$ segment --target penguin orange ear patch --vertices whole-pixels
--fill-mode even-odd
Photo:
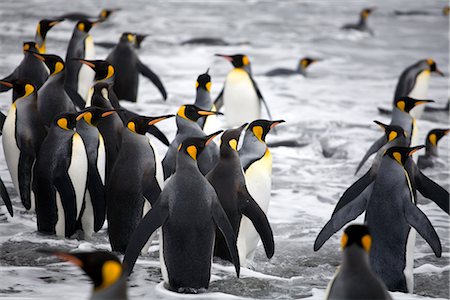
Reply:
[[[395,152],[392,154],[394,158],[398,163],[402,164],[402,156],[400,152]]]
[[[249,64],[250,63],[249,58],[245,55],[244,57],[243,55],[242,62],[244,66]]]
[[[399,101],[397,104],[397,108],[398,108],[403,111],[405,110],[405,102],[403,101]]]
[[[237,150],[237,144],[238,144],[236,139],[233,139],[228,142],[231,148],[235,150]]]
[[[252,130],[254,134],[258,139],[262,141],[263,130],[262,126],[254,126]]]
[[[127,124],[127,128],[132,131],[135,132],[136,132],[136,126],[134,122],[130,122]]]
[[[206,85],[206,89],[209,93],[211,91],[211,87],[212,83],[210,82],[206,83],[205,87]]]
[[[57,123],[58,126],[63,129],[68,130],[68,122],[66,118],[62,118],[58,120]]]
[[[343,250],[346,246],[348,242],[348,235],[344,232],[341,239],[341,247]]]
[[[197,156],[197,148],[195,146],[191,145],[192,146],[188,146],[186,150],[189,155],[195,160],[196,160]]]
[[[365,250],[365,251],[369,252],[371,247],[372,240],[371,236],[367,234],[368,235],[364,235],[361,240],[362,245]]]
[[[60,72],[64,69],[64,67],[63,63],[59,62],[56,62],[55,67],[55,69],[52,75],[56,74]]]
[[[85,29],[85,24],[83,23],[79,23],[77,27],[80,31],[84,31]]]
[[[390,141],[394,140],[397,136],[397,132],[393,131],[390,133],[389,132],[389,137],[388,141]]]
[[[102,285],[98,288],[100,289],[108,287],[115,283],[120,277],[122,274],[122,267],[120,263],[116,261],[108,261],[103,264],[102,269],[102,274],[103,280]]]
[[[429,141],[430,141],[432,145],[436,146],[437,144],[437,138],[436,134],[431,134],[429,137]]]

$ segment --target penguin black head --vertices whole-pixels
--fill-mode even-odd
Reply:
[[[95,72],[95,76],[94,80],[97,81],[105,80],[110,78],[115,75],[115,70],[113,66],[109,62],[102,60],[92,60],[78,59],[74,59],[92,68]]]
[[[201,89],[201,88],[209,92],[210,92],[211,88],[211,76],[208,74],[209,70],[209,68],[206,72],[206,73],[199,75],[196,82],[196,89]]]
[[[194,105],[184,105],[182,106],[181,106],[177,113],[177,116],[179,116],[187,120],[189,120],[195,122],[202,117],[204,117],[212,115],[223,115],[223,114],[219,112],[202,110],[202,109]]]
[[[38,46],[36,42],[32,41],[25,41],[27,42],[23,42],[23,52],[26,53],[29,51],[33,51],[38,52]]]
[[[148,35],[149,34],[140,34],[136,33],[135,35],[136,39],[135,44],[136,48],[139,49],[141,48],[141,44],[143,41]]]
[[[341,239],[341,246],[344,251],[349,246],[356,245],[363,249],[367,252],[369,252],[371,247],[372,239],[369,229],[366,225],[358,225],[350,225],[345,229]]]
[[[5,86],[9,88],[13,88],[14,91],[17,96],[13,101],[18,100],[16,99],[24,98],[36,92],[36,89],[34,85],[30,82],[26,81],[26,80],[15,79],[13,80],[0,80],[0,84]]]
[[[76,126],[78,113],[64,113],[62,114],[61,114],[56,117],[55,118],[53,122],[56,125],[62,129],[67,130],[73,130]]]
[[[445,77],[445,74],[441,71],[438,69],[436,62],[432,59],[427,59],[426,61],[429,66],[430,70],[430,72],[434,72],[438,74],[443,77]]]
[[[50,76],[57,74],[65,69],[65,64],[62,58],[56,55],[48,54],[42,54],[32,51],[29,52],[33,54],[33,56],[42,61],[43,61],[50,71]]]
[[[161,116],[153,117],[140,116],[131,118],[127,123],[127,128],[131,131],[138,134],[145,135],[148,131],[150,127],[161,121],[176,116],[174,115],[165,115]]]
[[[421,146],[411,147],[392,147],[387,150],[386,151],[384,155],[387,155],[398,162],[399,164],[404,165],[409,156],[410,156],[419,150],[425,147],[424,145],[419,145]]]
[[[87,33],[92,29],[92,27],[96,25],[100,21],[98,21],[81,20],[76,24],[76,28],[81,31]]]
[[[249,124],[247,123],[246,123],[241,126],[237,128],[233,129],[229,129],[225,131],[221,137],[221,143],[220,148],[221,152],[228,150],[226,149],[231,149],[237,152],[237,148],[242,130]]]
[[[374,8],[366,8],[362,10],[360,14],[361,17],[365,19],[367,19],[369,16],[374,10]]]
[[[214,138],[222,132],[224,131],[222,130],[221,130],[207,136],[201,138],[197,137],[191,137],[186,139],[179,145],[178,150],[179,153],[183,153],[189,155],[193,160],[197,160],[197,157],[201,154],[205,147],[209,145]]]
[[[136,34],[134,33],[128,32],[124,32],[121,37],[120,40],[120,42],[124,42],[132,44],[134,47],[137,43],[136,38]]]
[[[398,137],[406,137],[406,133],[403,129],[402,127],[394,125],[387,125],[382,123],[378,121],[373,121],[382,128],[385,132],[385,135],[388,143],[389,142],[394,140]]]
[[[97,82],[93,87],[93,95],[97,94],[101,94],[105,99],[110,99],[110,93],[112,90],[112,85],[106,82]]]
[[[250,65],[250,61],[247,55],[240,54],[232,55],[215,54],[215,56],[223,57],[224,58],[230,62],[231,62],[234,67],[237,68],[242,68]]]
[[[432,129],[427,135],[427,139],[426,137],[427,142],[436,147],[439,140],[450,132],[450,129]]]
[[[48,254],[52,254],[63,260],[70,262],[78,266],[90,277],[94,284],[94,290],[101,290],[112,285],[120,279],[124,271],[124,269],[119,259],[112,253],[104,251],[86,252],[70,253],[59,251],[40,249],[39,252]]]
[[[251,131],[256,137],[259,141],[265,142],[266,135],[268,134],[270,130],[279,124],[286,122],[283,120],[270,121],[270,120],[259,119],[250,123],[250,124],[247,129],[247,131]]]
[[[107,109],[96,107],[89,107],[79,112],[81,113],[77,116],[77,121],[84,119],[89,125],[93,126],[97,126],[101,119],[111,115],[117,112],[117,109]]]
[[[111,15],[117,11],[121,10],[119,9],[102,9],[102,10],[99,15],[98,18],[99,16],[99,18],[102,22],[108,19]]]
[[[44,39],[45,39],[46,35],[50,29],[64,20],[63,18],[59,19],[46,19],[40,20],[37,26],[36,33],[38,35]]]
[[[434,102],[434,100],[420,100],[408,97],[400,97],[396,99],[395,99],[394,103],[395,107],[399,109],[404,112],[409,113],[414,107],[418,105],[423,104]]]
[[[302,58],[299,62],[300,66],[304,69],[305,69],[310,65],[313,63],[317,62],[318,61],[317,59],[313,59],[309,57],[306,57]]]

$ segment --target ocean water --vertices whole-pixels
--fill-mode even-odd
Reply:
[[[273,228],[276,246],[274,257],[268,261],[260,245],[252,269],[243,269],[238,280],[231,265],[214,260],[209,293],[200,296],[205,299],[322,299],[327,285],[340,262],[339,240],[341,232],[332,237],[317,253],[313,251],[313,240],[329,218],[339,197],[359,177],[352,175],[359,161],[374,140],[382,134],[372,120],[389,123],[389,117],[378,115],[377,106],[390,107],[397,79],[402,70],[420,59],[433,58],[448,76],[449,50],[449,19],[440,14],[447,1],[331,1],[150,1],[87,1],[14,0],[2,2],[0,10],[0,77],[9,74],[22,59],[21,41],[33,39],[37,20],[75,11],[97,14],[102,7],[123,8],[115,16],[90,31],[95,41],[116,41],[122,32],[130,31],[150,34],[139,51],[140,58],[160,76],[169,94],[168,100],[164,102],[155,87],[145,78],[141,78],[138,103],[123,103],[129,109],[148,115],[174,114],[180,105],[194,102],[196,77],[209,67],[213,82],[212,96],[218,95],[231,65],[213,53],[246,53],[250,58],[254,75],[275,119],[283,119],[287,122],[279,127],[277,133],[268,135],[268,142],[294,140],[305,146],[293,148],[273,147],[273,190],[268,216]],[[23,209],[12,185],[3,154],[0,149],[0,175],[12,196],[15,212],[14,218],[9,217],[4,206],[0,208],[0,298],[26,299],[87,298],[91,288],[88,278],[76,267],[36,253],[36,248],[48,246],[78,250],[110,249],[105,228],[89,241],[83,241],[43,237],[36,233],[36,217]],[[394,299],[449,298],[450,243],[449,218],[433,203],[419,198],[420,207],[427,215],[439,234],[443,248],[442,258],[436,258],[424,240],[418,235],[415,252],[415,295],[394,293]],[[157,241],[146,256],[140,258],[129,281],[129,294],[134,299],[198,298],[168,292],[161,286]],[[322,59],[308,69],[308,77],[269,78],[262,75],[274,67],[294,67],[303,55]],[[74,23],[63,22],[48,33],[47,52],[64,56]],[[440,157],[436,168],[424,172],[428,176],[449,190],[449,138],[445,137],[439,144]],[[375,5],[377,9],[368,21],[376,36],[339,30],[341,24],[357,21],[359,9]],[[448,78],[433,76],[430,81],[429,98],[436,100],[435,106],[444,106],[448,98]],[[418,121],[420,141],[431,128],[449,127],[448,114],[425,115]],[[180,46],[183,40],[203,36],[219,37],[231,42],[250,42],[235,46]],[[176,130],[174,119],[159,123],[158,127],[172,140]],[[393,10],[426,10],[430,15],[396,17]],[[0,111],[7,113],[10,103],[10,93],[0,94]],[[97,47],[97,58],[105,58],[109,50]],[[157,151],[163,156],[167,148],[155,141]]]

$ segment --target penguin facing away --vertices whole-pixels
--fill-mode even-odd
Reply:
[[[36,199],[36,211],[38,232],[49,234],[55,234],[60,237],[70,237],[75,233],[76,227],[76,223],[79,218],[82,211],[83,200],[87,183],[88,165],[88,160],[85,145],[79,134],[74,131],[76,124],[77,113],[65,113],[56,117],[43,143],[34,167],[34,172],[33,189]]]
[[[434,165],[434,161],[435,157],[438,157],[438,144],[439,140],[449,133],[450,129],[433,129],[427,134],[426,141],[425,146],[426,144],[426,151],[424,155],[419,156],[418,160],[417,165],[420,169],[424,169],[430,167],[432,168]]]
[[[263,103],[267,112],[269,118],[272,119],[268,106],[260,91],[256,82],[252,76],[249,57],[241,54],[231,55],[216,54],[216,55],[224,58],[233,64],[234,69],[228,74],[222,90],[216,99],[214,104],[219,112],[223,105],[226,111],[226,120],[229,127],[235,127],[247,122],[250,122],[261,117],[261,103]]]
[[[320,60],[308,57],[305,57],[301,59],[300,58],[298,65],[296,69],[278,68],[269,71],[265,73],[265,76],[282,76],[301,75],[305,76],[307,75],[306,71],[309,66],[314,63]]]
[[[64,20],[63,18],[58,18],[60,19],[46,19],[40,20],[37,26],[35,37],[36,47],[38,49],[39,53],[43,53],[42,54],[46,53],[46,36],[49,30]]]
[[[150,138],[145,135],[148,131],[148,127],[152,126],[156,123],[174,116],[175,115],[164,115],[166,116],[150,117],[141,116],[130,119],[122,135],[121,147],[108,181],[107,186],[107,193],[108,209],[107,213],[108,221],[108,233],[111,246],[113,251],[124,253],[127,247],[131,235],[136,228],[143,217],[156,202],[163,188],[164,184],[162,165],[158,154],[154,148]]]
[[[121,263],[117,256],[110,252],[105,251],[83,252],[68,252],[52,249],[39,249],[38,252],[55,256],[62,260],[67,261],[81,268],[90,278],[93,283],[93,288],[90,300],[105,300],[109,299],[122,300],[127,300],[127,274],[125,268]]]
[[[418,146],[413,148],[401,147],[391,147],[386,151],[378,171],[383,176],[379,176],[359,195],[341,209],[333,214],[331,218],[318,235],[314,244],[314,251],[318,251],[328,238],[340,229],[347,223],[366,211],[365,219],[371,230],[373,238],[373,243],[370,254],[370,261],[373,270],[384,282],[390,291],[413,292],[413,277],[412,273],[413,261],[413,250],[415,239],[415,229],[431,247],[437,257],[440,257],[442,252],[440,240],[429,220],[415,204],[415,195],[413,191],[410,177],[404,166],[406,162],[412,160],[408,157],[425,146]]]
[[[385,285],[371,269],[369,259],[369,254],[372,242],[372,237],[368,227],[364,225],[358,225],[349,225],[345,230],[342,236],[341,243],[343,254],[342,263],[331,282],[329,284],[327,289],[328,293],[326,297],[327,300],[348,299],[348,300],[357,299],[373,299],[388,300],[392,299],[389,294]]]
[[[267,257],[270,258],[274,255],[274,243],[272,230],[265,214],[249,193],[245,184],[245,179],[237,150],[240,134],[247,124],[245,124],[240,127],[235,129],[230,129],[224,132],[221,138],[220,153],[220,160],[216,165],[206,176],[207,179],[214,188],[217,194],[219,200],[233,228],[235,235],[238,236],[241,220],[243,215],[250,219],[253,225],[262,239]],[[215,244],[214,255],[231,262],[231,256],[228,250],[224,237],[217,231]],[[246,253],[247,255],[246,243],[238,243],[237,245],[241,266],[246,267]]]
[[[162,227],[160,238],[160,253],[161,269],[164,281],[170,290],[181,293],[198,293],[207,289],[209,285],[214,242],[216,227],[218,227],[224,236],[236,270],[237,276],[239,276],[239,258],[236,246],[236,239],[231,225],[218,199],[214,189],[200,172],[197,165],[197,157],[211,140],[221,132],[217,132],[211,135],[199,138],[186,138],[180,146],[177,157],[176,172],[166,184],[159,199],[143,219],[132,235],[124,259],[124,264],[128,265],[130,274],[140,250],[147,241],[149,237],[158,227]]]
[[[211,76],[207,73],[209,73],[209,68],[204,74],[200,74],[197,79],[196,84],[196,96],[195,100],[194,105],[204,110],[209,111],[217,111],[211,99],[210,93],[211,89]],[[207,134],[217,131],[218,126],[217,115],[211,115],[203,118],[198,119],[197,122],[203,131]]]
[[[374,8],[365,8],[367,9],[363,9],[360,13],[360,18],[358,23],[354,24],[346,24],[341,27],[341,29],[348,30],[355,30],[369,33],[370,35],[374,35],[373,31],[369,28],[367,24],[367,20],[370,14],[373,12]]]

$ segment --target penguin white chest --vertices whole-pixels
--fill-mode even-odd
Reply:
[[[150,138],[148,137],[150,146],[153,150],[155,158],[155,169],[156,173],[155,176],[158,184],[161,190],[164,188],[164,179],[162,163],[159,155]]]
[[[15,189],[19,195],[18,172],[18,167],[20,154],[20,150],[17,145],[16,138],[16,124],[17,112],[16,105],[12,104],[8,113],[3,127],[2,140],[3,147],[5,155],[6,163],[12,179]]]
[[[428,96],[428,90],[430,75],[431,75],[429,70],[424,70],[426,71],[421,72],[416,78],[415,84],[408,96],[415,99],[426,99]],[[425,106],[424,105],[420,105],[411,110],[410,114],[415,118],[420,118],[424,110]]]
[[[245,173],[245,177],[247,188],[250,193],[261,208],[266,214],[267,212],[270,198],[271,186],[272,164],[272,156],[269,150],[267,149],[263,157],[259,160],[255,162],[247,169]]]
[[[85,193],[87,181],[88,164],[88,160],[86,151],[85,146],[81,137],[78,133],[74,133],[72,140],[72,152],[71,161],[68,170],[68,174],[72,183],[75,193],[76,199],[77,215],[78,219],[81,209]]]
[[[256,119],[260,118],[260,106],[259,99],[252,81],[249,75],[244,69],[236,68],[228,74],[223,93],[223,99],[225,110],[225,115],[228,126],[232,127],[239,126],[246,122],[250,122]]]
[[[78,76],[78,92],[83,99],[87,99],[89,90],[93,82],[95,76],[95,72],[88,66],[82,63]],[[85,39],[84,44],[85,54],[84,59],[90,60],[95,59],[95,52],[93,39],[90,35]]]

